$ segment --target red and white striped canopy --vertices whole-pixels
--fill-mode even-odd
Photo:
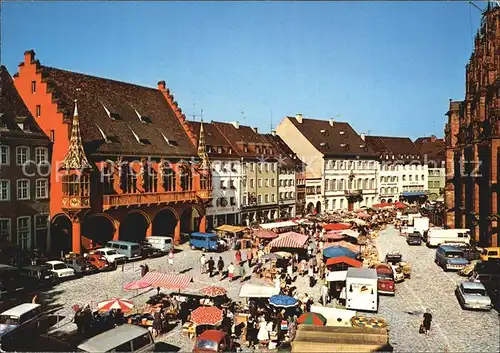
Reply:
[[[119,309],[123,312],[127,312],[131,310],[134,306],[133,302],[129,300],[125,299],[112,298],[98,303],[98,308],[99,310],[104,312],[109,311],[113,309]]]
[[[188,287],[192,279],[192,277],[184,275],[167,274],[154,271],[147,273],[141,280],[141,281],[149,284],[154,287],[159,287],[169,289],[184,289]]]
[[[282,234],[276,239],[272,240],[268,245],[272,248],[304,248],[308,240],[308,236],[306,235],[294,232],[287,232]]]

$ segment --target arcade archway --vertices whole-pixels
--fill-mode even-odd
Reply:
[[[310,214],[314,212],[315,208],[313,203],[309,203],[307,206],[307,213]]]
[[[82,224],[82,235],[90,241],[92,242],[92,247],[100,246],[104,246],[108,241],[112,240],[116,230],[114,224],[113,220],[108,216],[103,214],[104,215],[93,215],[85,219]]]
[[[173,209],[166,208],[159,211],[155,216],[153,220],[152,229],[152,235],[157,236],[168,236],[173,237],[175,229],[177,222],[177,215]]]
[[[319,200],[316,204],[316,208],[315,209],[317,213],[321,213],[321,203]]]
[[[191,207],[185,209],[182,213],[180,220],[181,233],[190,233],[199,231],[200,222],[202,214],[197,207]]]
[[[71,221],[67,215],[63,214],[59,214],[52,218],[50,226],[51,242],[51,248],[52,252],[59,254],[62,252],[67,253],[71,251],[72,247],[72,225]]]
[[[150,222],[149,218],[146,214],[142,212],[136,211],[137,212],[132,212],[127,215],[120,225],[120,240],[135,242],[140,242],[146,239],[146,232]]]

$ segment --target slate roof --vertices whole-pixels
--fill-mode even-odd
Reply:
[[[265,137],[257,133],[250,126],[240,125],[237,129],[232,123],[218,122],[212,122],[211,122],[233,147],[241,157],[253,159],[264,158],[270,162],[270,158],[276,159],[275,153],[269,153],[273,146]],[[261,148],[260,152],[257,151],[257,147]],[[245,146],[249,149],[245,152]],[[267,149],[265,154],[263,148]]]
[[[376,136],[366,136],[365,140],[372,148],[377,153],[382,156],[389,155],[393,155],[396,159],[405,161],[408,160],[416,160],[419,153],[417,149],[409,137],[398,137]]]
[[[302,162],[290,148],[281,138],[279,135],[273,134],[266,134],[264,135],[270,143],[274,145],[273,150],[274,148],[279,155],[280,167],[285,168],[294,168],[297,166],[301,166]]]
[[[445,140],[436,138],[434,135],[430,137],[422,137],[417,139],[414,143],[422,158],[426,158],[429,162],[434,161],[432,162],[442,163],[445,159]]]
[[[238,152],[234,150],[233,146],[226,139],[224,135],[217,129],[213,123],[203,122],[205,141],[207,151],[209,158],[239,158]],[[189,121],[188,123],[192,128],[196,137],[196,141],[198,142],[201,123],[193,121]],[[222,153],[218,153],[217,147],[222,147]],[[232,153],[228,152],[232,149]]]
[[[48,145],[49,139],[38,125],[26,106],[15,87],[12,78],[4,65],[0,66],[0,67],[0,138],[12,137],[13,138],[32,138],[44,140]],[[21,129],[18,125],[19,123],[23,123],[25,129]]]
[[[74,100],[78,99],[78,106],[82,138],[87,155],[161,156],[172,157],[197,156],[197,151],[162,92],[156,89],[44,66],[39,65],[39,70],[49,89],[56,98],[60,109],[65,112],[65,118],[71,116]],[[100,130],[104,133],[107,143]]]
[[[348,123],[335,121],[332,126],[328,120],[319,120],[307,118],[303,118],[302,123],[299,123],[295,117],[287,117],[292,123],[314,147],[326,157],[340,156],[373,158],[378,155],[372,149],[356,132]]]

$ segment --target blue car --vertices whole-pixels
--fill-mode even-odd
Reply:
[[[463,251],[460,248],[448,245],[440,245],[436,251],[435,262],[445,270],[453,270],[457,271],[462,269],[468,265],[468,261],[465,259]]]
[[[189,240],[190,245],[191,249],[195,250],[196,249],[200,249],[205,252],[206,251],[219,251],[223,249],[223,243],[215,233],[207,233],[195,232],[190,235]]]

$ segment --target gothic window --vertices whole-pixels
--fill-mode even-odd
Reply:
[[[155,170],[151,167],[148,173],[147,174],[147,182],[145,186],[146,191],[149,192],[157,192],[157,188],[158,176]]]
[[[136,193],[137,191],[137,177],[136,173],[132,170],[128,173],[127,178],[127,193]]]
[[[108,165],[103,168],[102,176],[103,192],[105,194],[110,194],[114,193],[114,187],[113,182],[114,184],[113,172],[113,168],[112,168]]]
[[[166,191],[175,191],[176,189],[176,175],[174,170],[170,167],[165,167],[163,173],[163,180],[162,180],[164,187]]]
[[[187,166],[184,165],[179,168],[180,172],[180,184],[183,191],[193,190],[192,189],[192,183],[193,179],[191,169]]]

